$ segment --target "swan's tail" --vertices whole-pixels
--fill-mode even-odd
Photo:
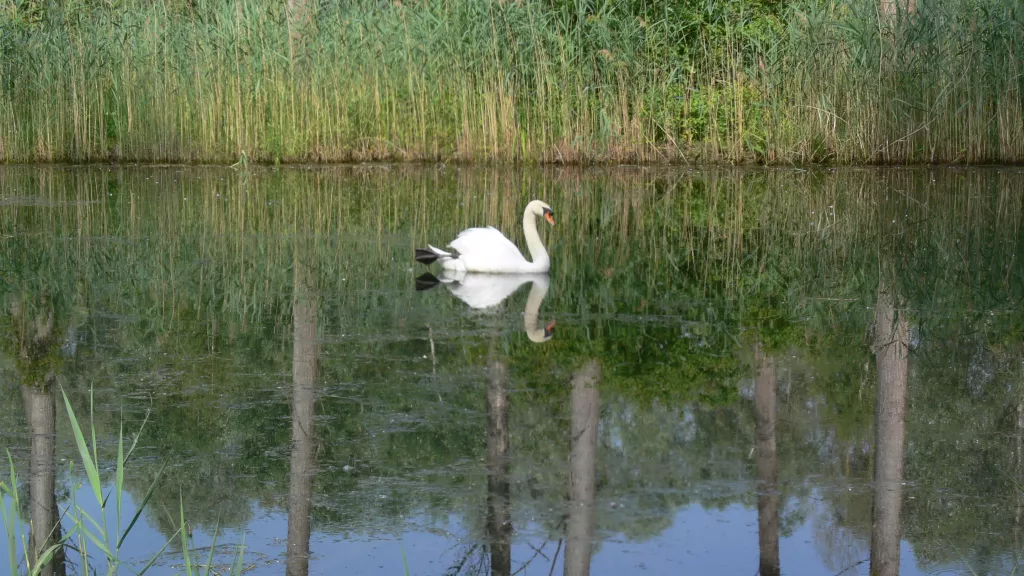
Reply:
[[[432,246],[428,244],[428,248],[424,249],[416,248],[414,259],[417,261],[428,265],[439,259],[451,258],[452,254]]]
[[[417,248],[415,250],[415,254],[414,259],[419,262],[429,265],[435,261],[440,257],[429,250]]]

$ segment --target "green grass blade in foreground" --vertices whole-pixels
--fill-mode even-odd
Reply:
[[[103,504],[102,489],[100,481],[98,468],[94,460],[86,443],[85,437],[80,427],[79,422],[66,393],[61,386],[61,390],[67,412],[71,423],[76,444],[80,455],[83,461],[83,466],[97,502],[102,508]]]
[[[127,452],[121,455],[123,447],[123,414],[121,420],[121,427],[119,433],[119,462],[122,463],[119,467],[119,478],[118,485],[123,487],[123,468],[131,458],[138,444],[138,441],[149,419],[149,415],[147,412],[146,416],[134,438],[132,443]],[[120,534],[120,510],[121,509],[120,498],[123,490],[118,489],[118,526],[117,533]],[[104,497],[103,505],[105,508],[110,496],[110,491]]]
[[[92,456],[92,460],[96,465],[98,474],[98,464],[99,460],[97,450],[95,418],[94,403],[94,391],[90,386],[89,397],[89,418]],[[105,505],[105,501],[100,503]]]
[[[17,542],[14,534],[21,531],[18,513],[17,478],[12,458],[8,450],[7,454],[10,468],[10,487],[0,481],[0,505],[2,509],[4,526],[8,537],[8,553],[10,568],[10,574],[17,574],[18,563],[17,558]],[[3,497],[10,494],[12,507],[9,512]]]
[[[92,454],[92,460],[96,468],[96,477],[97,481],[94,490],[99,497],[102,493],[102,486],[99,482],[99,474],[98,465],[99,461],[97,447],[94,402],[94,390],[90,386],[89,395],[89,419]],[[100,510],[101,532],[103,539],[103,548],[108,559],[108,571],[115,572],[118,561],[117,557],[112,555],[110,550],[114,548],[111,542],[111,535],[107,525],[107,518],[105,513],[106,505],[106,498],[98,499]]]
[[[124,465],[123,419],[123,413],[119,427],[118,446],[118,458],[116,466],[115,481],[116,509],[116,530],[115,534],[120,538],[114,548],[119,549],[120,545],[123,541],[123,535],[121,535],[121,517],[123,497]]]
[[[185,564],[185,569],[184,573],[188,576],[192,576],[193,572],[188,540],[189,538],[187,527],[184,516],[184,509],[183,500],[180,495],[179,500],[180,522],[179,536],[180,535],[182,547],[182,551]]]
[[[230,574],[232,576],[241,576],[244,570],[243,562],[245,546],[245,536],[244,532],[235,557],[232,563]]]
[[[98,535],[91,531],[82,523],[80,518],[74,516],[75,527],[79,530],[96,546],[103,552],[109,561],[113,561],[115,558],[104,542],[106,534],[102,534],[103,530],[102,526],[86,512],[80,508],[75,511],[91,522],[101,534]]]
[[[70,492],[71,498],[71,504],[69,508],[69,516],[74,524],[73,530],[77,531],[77,549],[82,559],[82,574],[91,574],[88,547],[88,540],[83,530],[79,528],[81,523],[80,516],[82,512],[81,508],[77,505],[77,496],[78,490],[82,487],[80,482],[73,486]],[[72,460],[69,467],[74,474],[74,461]]]
[[[149,411],[147,411],[143,420],[132,442],[132,443],[124,457],[125,465],[130,460],[138,444],[139,439],[144,431],[149,419],[150,415]],[[122,420],[123,422],[123,415]]]
[[[170,544],[178,535],[181,530],[179,527],[179,530],[173,534],[171,536],[165,543],[162,548],[158,551],[142,569],[137,576],[141,576],[147,572],[157,561],[162,555]]]
[[[21,538],[22,549],[28,551],[28,544],[26,540],[25,532],[22,528],[22,523],[20,515],[21,506],[19,493],[17,487],[17,477],[13,463],[13,460],[8,451],[9,464],[11,472],[10,476],[11,486],[9,492],[12,499],[12,517],[17,532],[9,533],[13,535],[15,533],[20,534]],[[16,561],[17,555],[12,553],[12,561],[17,565]],[[16,544],[13,547],[16,553]],[[14,570],[13,574],[18,573]]]
[[[219,530],[219,519],[215,527],[212,537],[212,541],[210,545],[210,549],[207,560],[206,569],[203,576],[210,576],[212,569]]]
[[[38,558],[35,567],[29,574],[36,574],[40,572],[42,567],[47,565],[53,558],[57,552],[59,550],[64,546],[70,534],[70,531],[69,534],[64,536],[59,542],[52,545],[42,552]]]
[[[154,480],[143,499],[137,507],[135,514],[118,541],[116,548],[120,549],[125,539],[131,531],[139,519],[154,493],[166,467],[165,462],[158,471]]]

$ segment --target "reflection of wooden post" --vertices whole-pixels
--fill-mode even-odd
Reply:
[[[599,419],[600,401],[597,384],[601,376],[601,370],[597,361],[590,361],[572,378],[571,403],[571,429],[570,482],[569,491],[570,503],[564,559],[564,575],[569,576],[589,576],[595,523],[594,512],[594,502],[596,495],[597,437]]]
[[[779,541],[779,514],[780,496],[777,491],[778,475],[778,464],[776,446],[776,382],[775,359],[764,355],[759,344],[755,349],[755,361],[757,365],[757,373],[755,381],[755,436],[758,501],[758,523],[760,562],[759,576],[778,576],[780,572]]]
[[[43,383],[22,386],[22,393],[31,439],[30,474],[30,515],[31,519],[30,546],[34,566],[39,555],[61,540],[61,530],[55,492],[56,465],[55,460],[55,392],[56,376],[50,372]],[[61,548],[40,572],[41,576],[60,576],[65,574],[64,554]]]
[[[39,299],[35,318],[26,318],[33,307],[27,302],[13,302],[10,312],[18,328],[15,338],[18,342],[20,360],[30,367],[28,377],[23,380],[21,390],[31,441],[29,481],[30,485],[29,513],[31,518],[29,552],[33,569],[37,566],[40,554],[61,540],[61,529],[55,491],[56,464],[55,459],[56,432],[55,425],[55,391],[57,376],[54,371],[43,367],[41,360],[56,350],[55,313],[51,302],[45,297]],[[63,576],[66,572],[64,550],[60,547],[40,572],[44,576]]]
[[[1015,453],[1016,477],[1020,477],[1024,463],[1024,398],[1020,398],[1017,403],[1016,436],[1016,451]],[[1024,496],[1020,490],[1015,490],[1017,502],[1015,514],[1015,544],[1019,549],[1019,533],[1021,521],[1022,505],[1022,499]]]
[[[875,450],[873,520],[870,559],[870,572],[872,576],[895,576],[899,573],[900,553],[905,420],[908,370],[908,325],[905,316],[895,310],[896,298],[880,283],[874,321],[874,350],[877,366],[877,383],[875,417]]]
[[[512,529],[510,511],[510,490],[508,453],[510,442],[508,384],[508,370],[504,362],[492,357],[489,363],[489,378],[487,392],[487,447],[486,464],[488,476],[488,538],[490,542],[490,563],[492,576],[509,576],[511,572],[511,541]]]
[[[288,505],[288,539],[287,576],[304,576],[308,574],[312,486],[315,473],[314,435],[315,395],[318,350],[317,331],[317,298],[312,275],[306,266],[296,256],[294,269],[293,326],[293,390],[291,416],[292,420],[292,442],[290,468],[290,487]]]

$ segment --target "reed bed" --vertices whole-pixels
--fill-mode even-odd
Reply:
[[[775,16],[735,16],[692,33],[692,26],[672,14],[648,20],[628,8],[586,2],[558,5],[532,1],[447,0],[411,3],[311,3],[301,19],[290,18],[285,4],[259,0],[89,4],[32,10],[38,3],[13,1],[0,5],[0,162],[338,162],[376,160],[574,163],[613,162],[855,163],[1018,162],[1024,160],[1024,11],[1012,0],[920,0],[911,12],[881,13],[873,0],[794,2]]]

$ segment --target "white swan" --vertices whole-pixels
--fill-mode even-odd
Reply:
[[[415,249],[415,259],[425,264],[440,260],[443,269],[466,272],[515,274],[538,273],[548,272],[550,265],[550,258],[538,234],[536,221],[537,217],[544,217],[549,224],[554,225],[554,214],[549,205],[539,200],[534,200],[527,205],[523,217],[523,227],[525,239],[533,261],[527,261],[516,246],[494,227],[480,228],[470,228],[462,232],[448,245],[458,253],[453,254],[430,245],[425,249]]]
[[[438,278],[428,273],[416,278],[416,290],[427,290],[441,283],[445,284],[451,293],[474,309],[488,309],[497,306],[526,282],[533,282],[524,310],[524,328],[529,339],[534,342],[544,342],[552,338],[555,325],[554,320],[542,328],[538,326],[539,309],[549,288],[549,277],[545,274],[514,274],[502,275],[466,273],[458,271],[446,271]]]

